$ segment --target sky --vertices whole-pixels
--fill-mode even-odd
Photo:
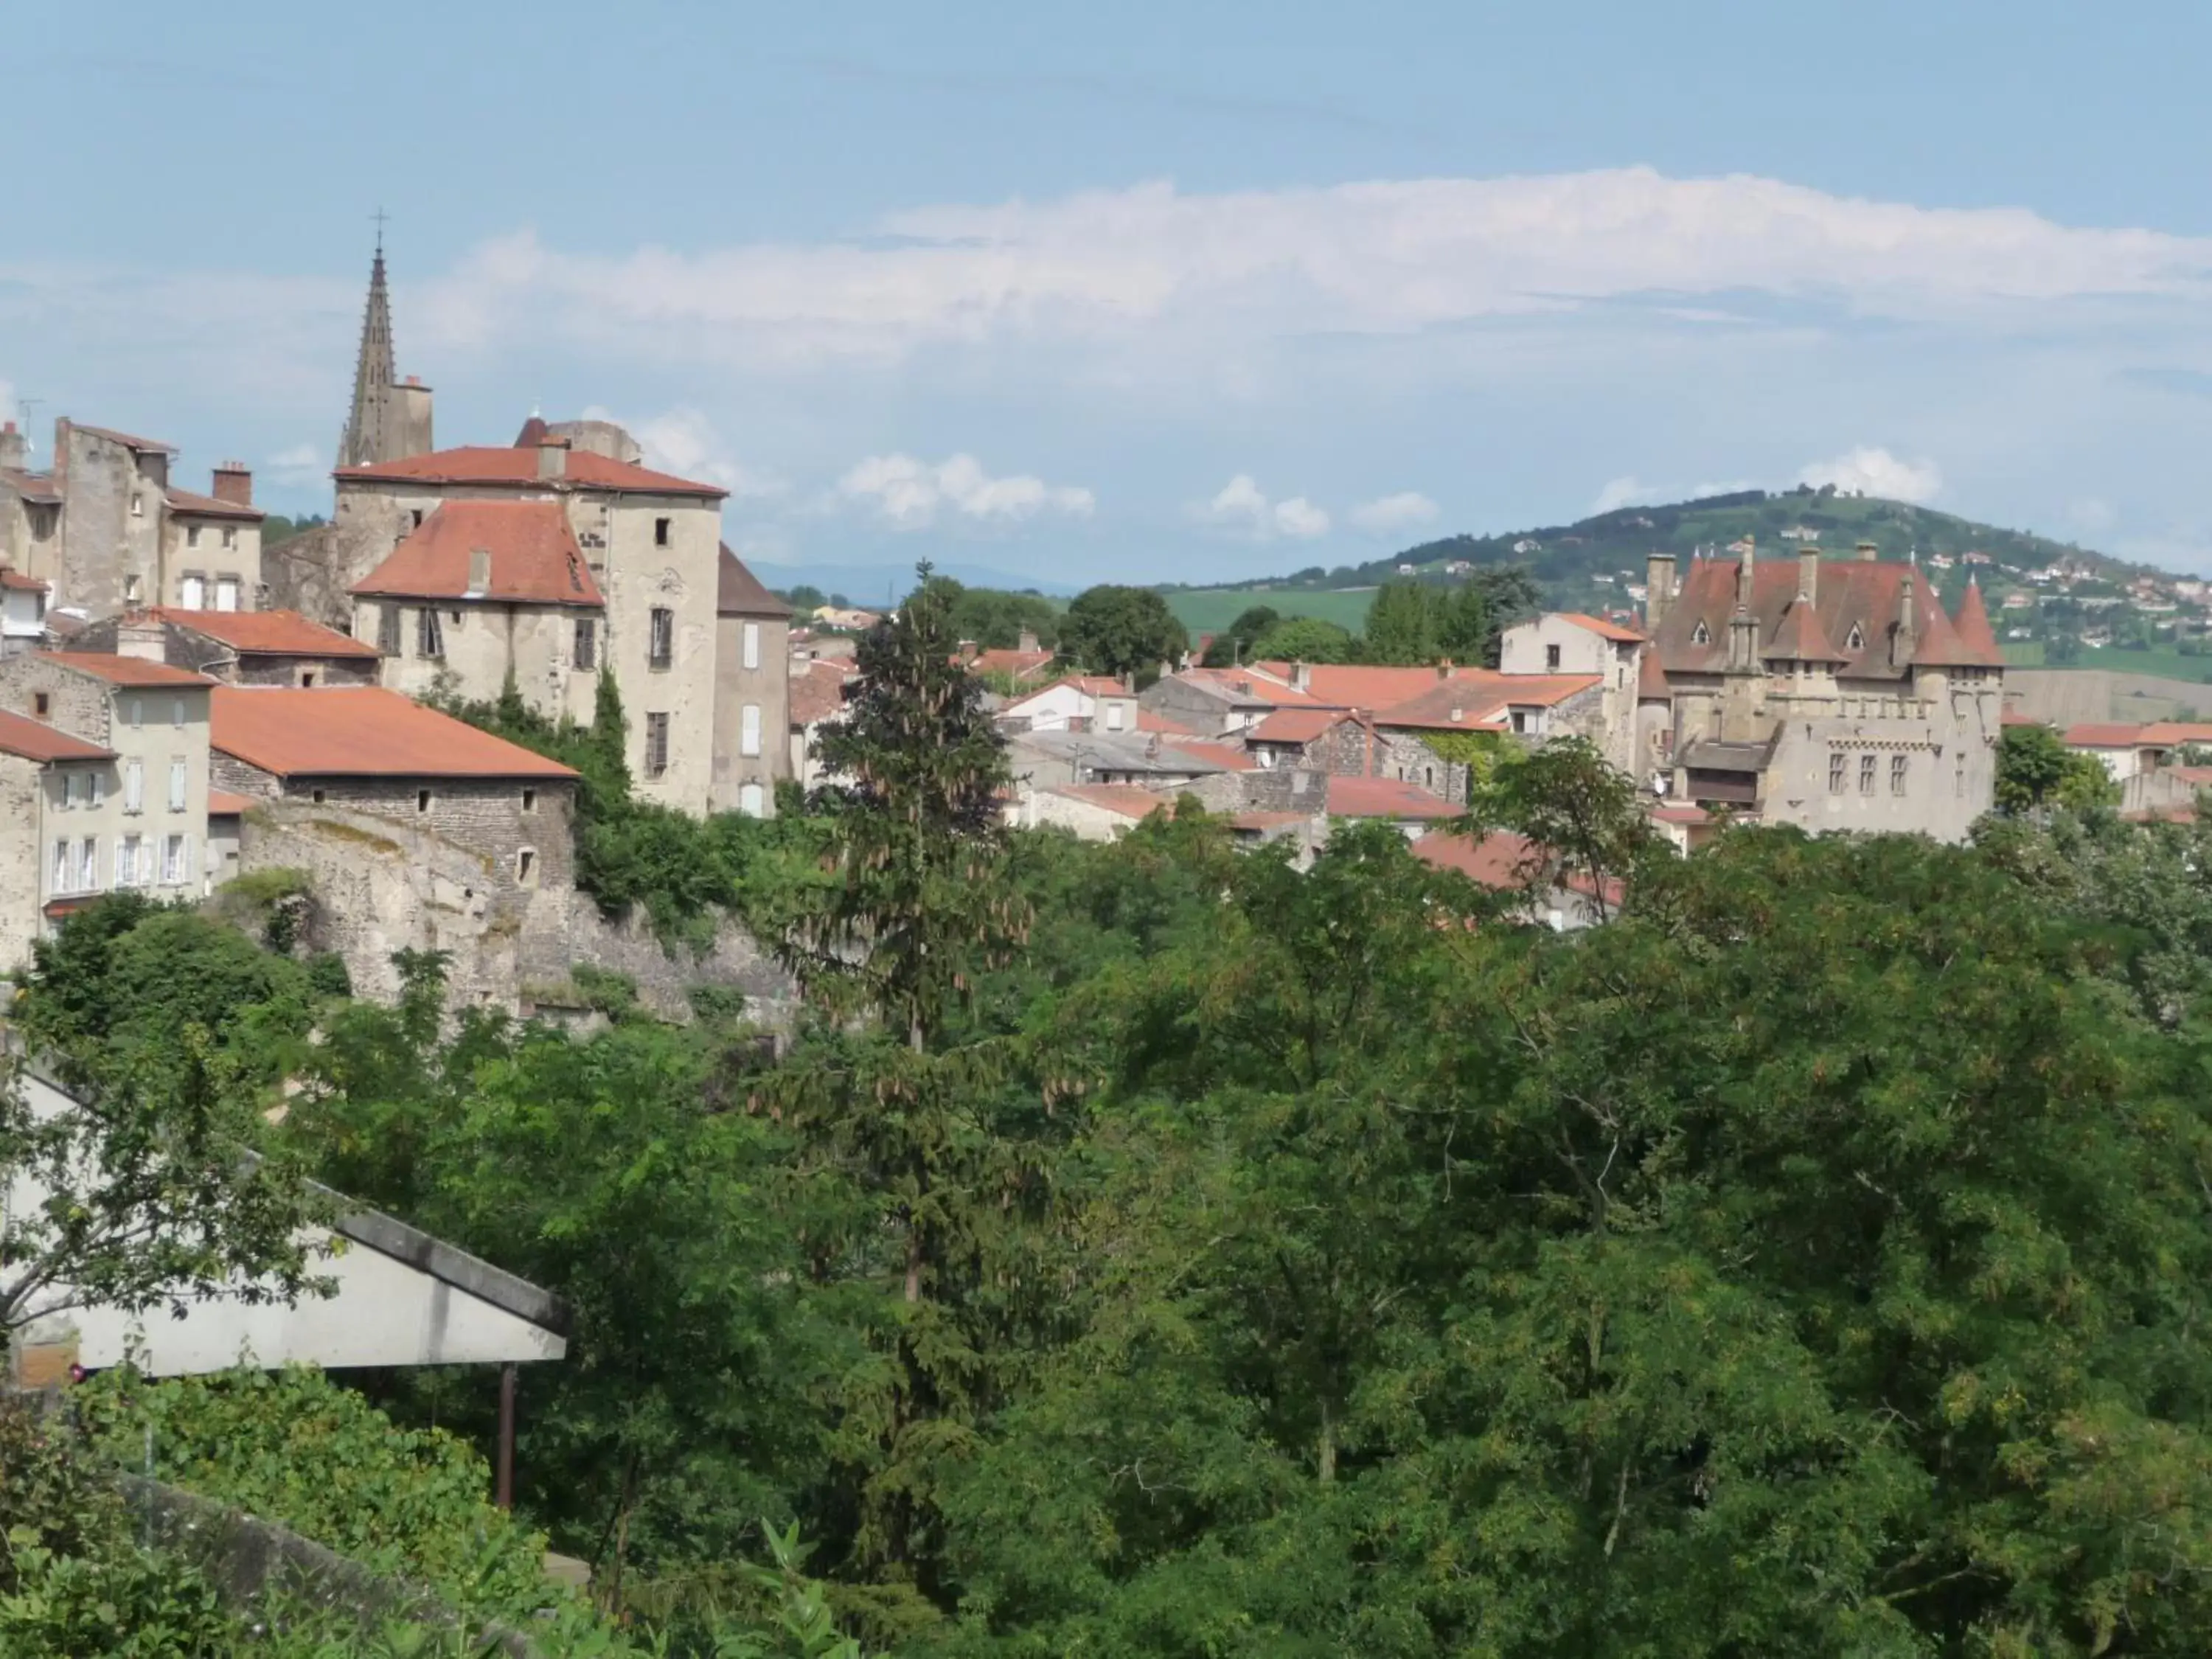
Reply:
[[[1458,3],[454,3],[393,0],[344,12],[258,0],[0,10],[14,152],[0,235],[0,412],[25,421],[43,458],[58,413],[175,442],[187,488],[222,459],[246,459],[273,510],[327,512],[378,210],[385,210],[399,367],[434,386],[440,442],[505,442],[530,412],[621,420],[659,465],[728,487],[727,538],[767,565],[976,566],[1045,584],[1235,579],[1369,560],[1432,536],[1556,525],[1604,506],[1830,480],[2186,570],[2212,570],[2212,196],[2199,66],[2212,54],[2212,8],[2146,0],[2103,9],[2036,0]]]

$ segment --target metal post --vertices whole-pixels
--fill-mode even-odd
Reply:
[[[495,1469],[495,1502],[502,1510],[512,1509],[517,1368],[514,1363],[503,1364],[501,1374],[499,1418]]]

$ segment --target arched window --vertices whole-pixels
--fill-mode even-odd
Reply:
[[[1433,788],[1435,781],[1434,766],[1425,766],[1423,769],[1423,780],[1425,787]]]
[[[1705,622],[1701,618],[1695,626],[1692,637],[1692,641],[1694,645],[1701,647],[1711,644],[1711,637],[1709,630]]]
[[[1865,642],[1863,630],[1860,625],[1855,622],[1846,641],[1847,648],[1852,651],[1863,650]]]

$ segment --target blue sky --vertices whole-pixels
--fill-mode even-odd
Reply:
[[[346,396],[374,209],[387,207],[401,366],[436,386],[441,441],[504,441],[526,413],[611,412],[669,465],[731,484],[730,538],[763,562],[986,564],[1052,582],[1233,576],[1362,560],[1432,534],[1559,522],[1603,503],[1826,477],[2186,568],[2212,568],[2212,511],[2198,485],[2212,432],[2212,225],[2199,70],[2212,46],[2212,9],[2166,3],[1414,4],[1058,4],[386,3],[345,11],[242,0],[11,9],[0,27],[14,147],[0,263],[0,405],[27,398],[40,441],[59,411],[178,442],[187,483],[226,455],[253,462],[270,505],[316,510]]]

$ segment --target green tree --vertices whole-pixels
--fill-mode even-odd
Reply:
[[[2118,803],[2120,791],[2097,757],[2071,750],[2052,727],[2039,724],[2006,726],[2000,740],[1996,760],[1995,797],[1998,810],[2018,814],[2056,804],[2079,811]]]
[[[1355,661],[1358,646],[1348,631],[1336,624],[1313,617],[1295,617],[1279,622],[1253,646],[1252,657],[1268,660],[1329,664]]]
[[[1479,837],[1503,829],[1525,837],[1529,850],[1517,874],[1523,885],[1547,886],[1572,878],[1589,896],[1601,921],[1618,908],[1626,883],[1667,849],[1643,809],[1633,780],[1613,767],[1594,746],[1579,738],[1562,738],[1500,760],[1472,783],[1468,829]]]
[[[1212,636],[1202,659],[1202,665],[1211,667],[1230,666],[1254,659],[1257,643],[1282,620],[1278,611],[1265,604],[1246,607],[1224,629]]]
[[[1155,673],[1162,662],[1176,659],[1188,646],[1188,635],[1160,594],[1152,589],[1103,584],[1084,591],[1073,600],[1060,624],[1062,649],[1091,672],[1117,676]]]
[[[777,590],[777,596],[791,605],[802,621],[830,602],[828,596],[820,589],[810,584],[801,583],[784,590]]]
[[[1437,590],[1410,579],[1386,580],[1377,588],[1368,611],[1362,636],[1364,651],[1368,661],[1383,665],[1419,665],[1434,662],[1438,655]]]

